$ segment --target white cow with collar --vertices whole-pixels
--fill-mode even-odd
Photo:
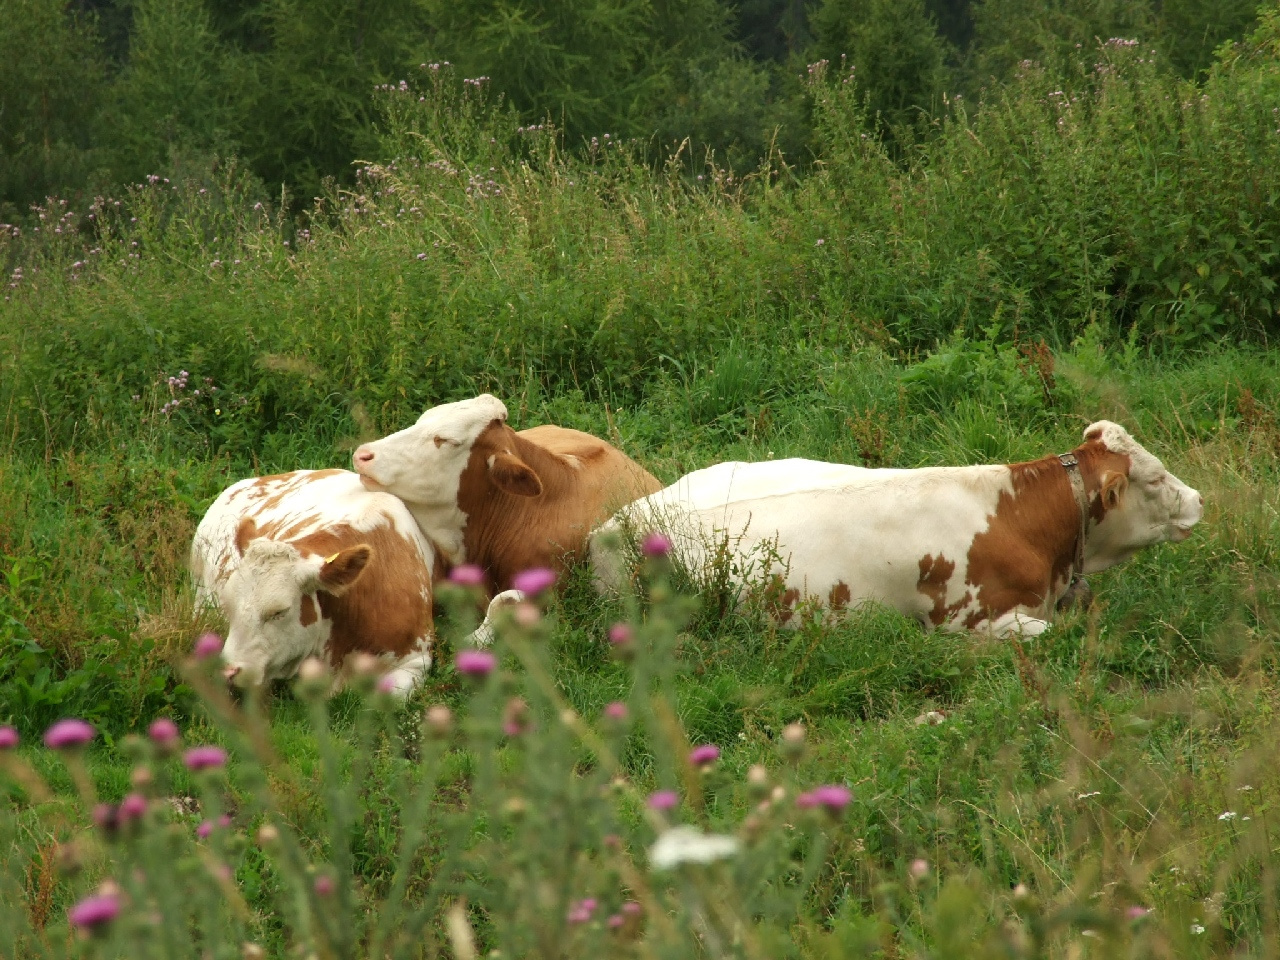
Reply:
[[[1203,496],[1172,475],[1120,425],[1101,420],[1089,426],[1071,459],[1052,456],[1021,464],[911,469],[874,469],[797,459],[750,463],[724,463],[689,474],[672,485],[621,510],[591,538],[590,553],[598,585],[607,590],[620,591],[628,574],[619,532],[660,528],[671,536],[676,556],[693,571],[707,570],[717,550],[728,550],[737,581],[753,572],[762,576],[781,621],[792,621],[795,606],[805,600],[835,611],[871,599],[885,604],[931,628],[984,630],[999,635],[1042,632],[1075,575],[1102,570],[1127,560],[1146,545],[1184,539],[1203,514]]]

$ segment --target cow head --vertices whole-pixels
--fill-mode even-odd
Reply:
[[[517,496],[534,497],[542,493],[542,483],[536,472],[513,452],[510,439],[515,433],[506,425],[507,411],[503,403],[487,393],[473,399],[441,405],[426,411],[413,426],[359,447],[353,455],[354,468],[369,489],[388,491],[416,509],[457,510],[463,473],[477,454],[489,481],[500,490]]]
[[[1123,562],[1144,547],[1161,542],[1184,540],[1203,515],[1203,496],[1171,474],[1158,459],[1144,448],[1122,427],[1110,421],[1098,421],[1085,429],[1084,444],[1075,451],[1089,474],[1091,521],[1086,544],[1085,572],[1092,572]]]
[[[292,676],[305,657],[323,654],[327,636],[327,624],[319,614],[317,592],[340,596],[356,582],[372,557],[372,548],[365,543],[349,547],[326,558],[302,554],[294,545],[259,536],[253,519],[244,518],[237,529],[235,545],[241,560],[219,591],[219,598],[230,624],[223,655],[227,680],[246,687]]]

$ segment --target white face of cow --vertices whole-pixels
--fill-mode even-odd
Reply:
[[[354,467],[368,488],[390,492],[411,505],[456,508],[460,478],[467,465],[476,438],[495,420],[506,421],[506,406],[495,397],[485,394],[472,399],[441,405],[426,411],[413,426],[358,448],[353,455]]]
[[[219,598],[230,625],[223,651],[226,678],[241,686],[257,685],[269,680],[291,678],[304,658],[323,654],[330,626],[320,615],[317,593],[321,591],[339,595],[357,581],[373,553],[370,547],[363,544],[343,550],[328,559],[303,555],[291,544],[259,538],[244,547],[241,561],[220,590]]]
[[[1100,421],[1085,428],[1085,441],[1100,441],[1108,452],[1128,459],[1128,473],[1104,468],[1100,480],[1102,503],[1105,513],[1100,523],[1090,529],[1086,550],[1086,572],[1105,568],[1124,561],[1144,547],[1161,542],[1184,540],[1203,515],[1203,496],[1171,474],[1159,460],[1134,440],[1124,428],[1110,421]]]

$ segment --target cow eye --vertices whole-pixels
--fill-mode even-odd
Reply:
[[[277,621],[281,619],[290,611],[286,608],[268,614],[264,616],[264,622],[270,622]]]
[[[462,441],[442,436],[434,436],[434,442],[436,447],[439,448],[445,445],[456,446],[460,446]]]

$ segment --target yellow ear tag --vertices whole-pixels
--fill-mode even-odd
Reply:
[[[332,563],[339,555],[340,551],[339,551],[324,559],[325,564]]]

